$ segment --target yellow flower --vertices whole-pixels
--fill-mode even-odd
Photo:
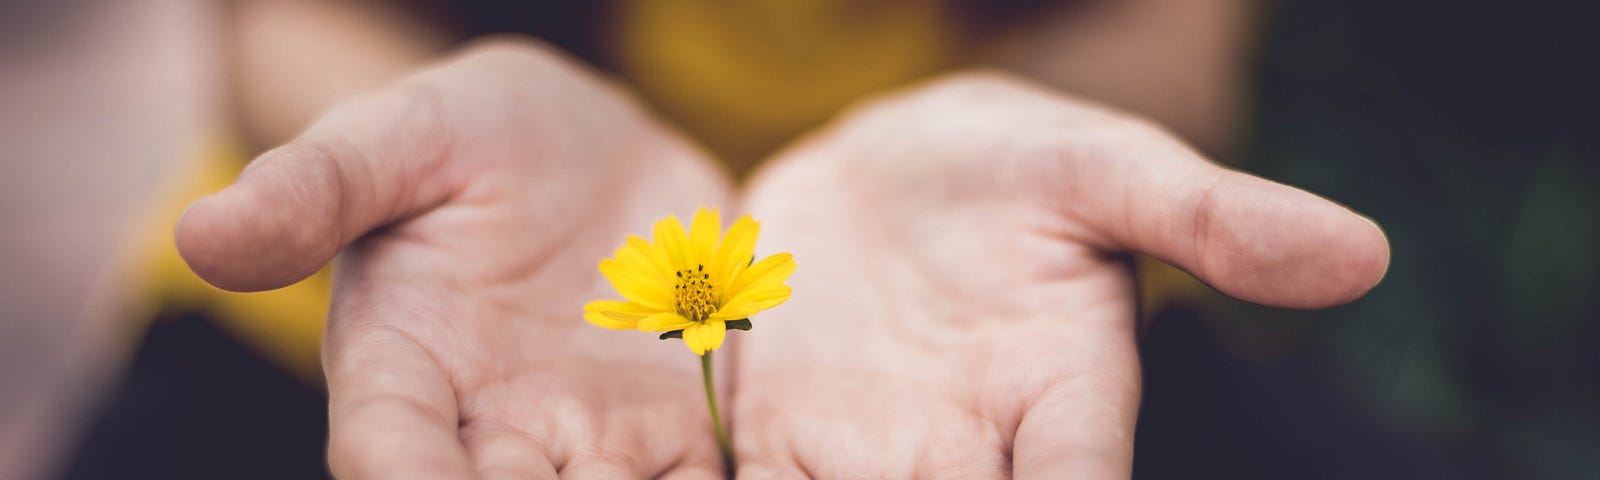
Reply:
[[[749,316],[783,303],[791,296],[791,288],[783,283],[797,267],[789,253],[778,253],[753,263],[754,249],[760,226],[748,216],[740,217],[723,236],[719,211],[715,209],[700,209],[695,215],[688,235],[677,217],[669,216],[655,223],[653,242],[633,235],[610,257],[599,262],[599,270],[625,300],[597,300],[584,305],[584,318],[595,325],[613,329],[636,329],[649,332],[672,332],[681,330],[681,336],[688,347],[698,355],[717,349],[723,342],[729,322],[747,326]]]

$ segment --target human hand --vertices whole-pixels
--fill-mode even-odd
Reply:
[[[793,253],[802,266],[789,281],[794,293],[788,304],[763,316],[754,334],[735,341],[738,368],[732,412],[735,449],[742,478],[800,477],[843,478],[1128,478],[1134,431],[1140,393],[1140,370],[1135,341],[1135,288],[1125,252],[1144,252],[1180,266],[1224,293],[1247,301],[1292,308],[1326,307],[1354,300],[1377,283],[1387,266],[1387,241],[1373,222],[1309,193],[1215,166],[1161,130],[1120,114],[993,74],[965,74],[867,104],[783,155],[753,182],[744,206],[764,223],[763,247]]]
[[[678,344],[594,329],[580,319],[581,300],[609,294],[594,266],[625,234],[663,214],[726,202],[728,183],[698,152],[650,118],[615,88],[556,54],[523,42],[491,42],[383,90],[340,104],[292,142],[264,154],[229,188],[195,203],[177,225],[177,241],[184,258],[203,278],[225,289],[247,291],[280,287],[310,275],[343,250],[323,350],[330,400],[329,467],[340,478],[535,478],[720,477],[723,469],[710,430],[695,359]]]

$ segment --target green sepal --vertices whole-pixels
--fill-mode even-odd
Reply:
[[[666,332],[660,334],[659,339],[662,340],[675,339],[673,338],[681,339],[683,335],[683,330],[679,329]]]

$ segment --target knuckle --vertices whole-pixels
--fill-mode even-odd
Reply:
[[[335,111],[358,117],[362,121],[351,121],[346,125],[357,126],[372,126],[376,121],[387,120],[403,124],[441,116],[443,114],[446,92],[436,85],[428,82],[402,82],[358,97],[354,97],[341,104]],[[387,125],[393,127],[403,125]]]
[[[523,79],[536,77],[547,80],[555,80],[559,84],[567,84],[594,76],[583,64],[557,47],[537,38],[522,35],[499,34],[476,40],[461,50],[455,63],[467,69],[490,73],[485,79]],[[503,88],[526,88],[527,84],[521,80],[499,85]]]
[[[1016,75],[995,69],[974,69],[946,74],[896,92],[866,100],[852,109],[856,117],[879,118],[894,118],[898,121],[911,120],[932,120],[954,118],[1003,120],[1009,123],[1021,114],[1037,111],[1040,107],[1060,103],[1059,96]]]
[[[360,133],[379,126],[388,129],[417,126],[413,125],[443,116],[447,92],[433,82],[419,81],[402,81],[386,87],[345,98],[327,110],[299,140],[312,139],[322,142],[347,144]],[[403,133],[416,135],[422,132],[409,130]]]
[[[625,89],[553,45],[533,37],[508,34],[500,34],[476,40],[462,49],[448,67],[465,71],[469,74],[454,76],[451,85],[460,85],[463,78],[470,79],[477,90],[490,90],[500,92],[522,92],[551,96],[580,96],[584,98],[625,97]]]
[[[494,34],[474,40],[461,50],[464,58],[476,58],[516,62],[527,62],[540,63],[556,61],[563,56],[557,48],[538,38],[525,35],[511,34]]]
[[[1035,102],[1052,100],[1054,95],[1029,81],[1010,73],[992,69],[979,69],[952,73],[934,79],[916,90],[913,97],[943,103],[960,104],[968,108],[989,109],[1003,108],[1021,101]]]
[[[1015,74],[994,68],[977,68],[950,73],[936,78],[928,84],[928,89],[961,92],[991,93],[1012,90],[1024,90],[1036,88],[1030,82]]]

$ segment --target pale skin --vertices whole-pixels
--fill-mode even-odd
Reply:
[[[1145,251],[1188,269],[1224,293],[1260,303],[1309,309],[1355,299],[1380,279],[1388,258],[1385,240],[1375,225],[1325,199],[1212,165],[1155,126],[1000,75],[968,73],[867,103],[787,152],[749,186],[739,203],[765,225],[757,254],[790,250],[799,262],[792,301],[756,318],[756,330],[736,333],[720,354],[736,376],[725,391],[740,476],[755,478],[941,477],[1116,478],[1128,476],[1140,381],[1133,331],[1133,282],[1122,252]],[[223,288],[258,291],[304,278],[343,249],[323,357],[331,396],[329,465],[340,478],[701,478],[722,476],[692,354],[675,342],[588,326],[578,316],[583,301],[611,296],[593,265],[628,233],[645,231],[654,217],[733,202],[729,185],[694,148],[645,116],[622,92],[546,49],[520,41],[483,44],[386,89],[340,104],[296,139],[260,157],[232,187],[196,203],[177,226],[178,246],[197,273]]]
[[[1181,266],[1225,293],[1262,304],[1311,309],[1345,303],[1363,294],[1379,280],[1387,264],[1387,243],[1375,225],[1335,204],[1298,190],[1218,167],[1148,123],[1001,74],[958,74],[869,102],[787,152],[756,179],[744,198],[750,212],[765,221],[764,246],[794,253],[801,266],[790,280],[795,292],[789,303],[764,316],[755,331],[739,340],[734,419],[742,476],[752,478],[1128,478],[1141,384],[1135,338],[1134,283],[1124,252],[1144,252]]]
[[[703,156],[669,130],[651,120],[621,92],[559,55],[527,42],[487,42],[383,90],[355,98],[331,110],[303,134],[257,159],[232,187],[196,202],[177,226],[178,247],[197,273],[224,289],[257,290],[282,286],[309,274],[342,250],[322,358],[330,396],[329,466],[339,478],[556,478],[711,478],[723,475],[699,379],[699,361],[680,344],[594,328],[580,319],[584,300],[611,295],[594,267],[622,239],[664,212],[692,212],[697,206],[729,203],[728,182]]]

